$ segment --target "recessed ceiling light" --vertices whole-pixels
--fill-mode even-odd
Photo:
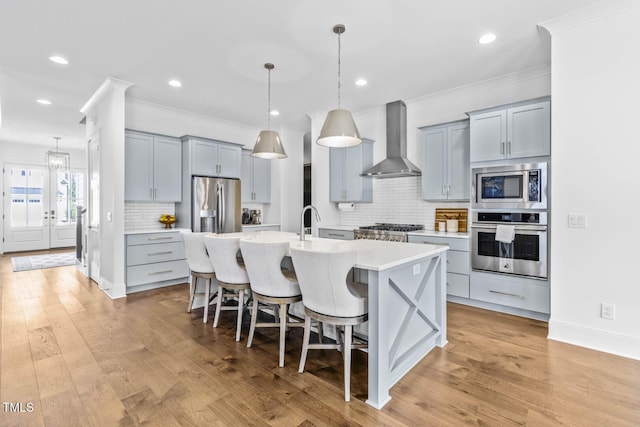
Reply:
[[[496,35],[492,33],[488,33],[483,35],[482,35],[478,41],[481,44],[486,44],[491,43],[496,40]]]
[[[279,111],[275,110],[271,110],[270,113],[270,115],[275,116],[279,116],[280,112],[279,114]]]
[[[355,84],[358,86],[364,86],[368,83],[366,79],[361,78],[357,80],[356,80]]]
[[[173,87],[181,87],[182,85],[183,84],[179,81],[174,79],[168,82],[169,85]]]
[[[55,63],[63,65],[67,65],[69,63],[67,59],[63,57],[59,56],[50,56],[49,59],[50,60]]]
[[[52,104],[51,101],[50,101],[46,99],[38,99],[36,102],[43,105],[50,105]]]

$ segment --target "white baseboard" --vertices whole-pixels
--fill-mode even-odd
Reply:
[[[126,284],[115,285],[113,284],[102,276],[100,278],[100,287],[104,293],[112,299],[116,299],[126,297]]]
[[[548,339],[559,341],[633,359],[640,360],[640,337],[632,336],[574,324],[551,319],[549,323]]]

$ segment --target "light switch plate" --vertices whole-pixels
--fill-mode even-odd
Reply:
[[[587,228],[587,215],[585,214],[569,214],[568,217],[568,226],[571,228]]]

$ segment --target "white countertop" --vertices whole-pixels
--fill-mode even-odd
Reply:
[[[438,237],[455,238],[470,239],[470,232],[443,232],[432,230],[421,230],[419,231],[414,231],[406,233],[409,235],[423,236]]]
[[[163,227],[161,228],[137,229],[133,230],[125,230],[124,234],[127,235],[153,233],[180,232],[184,231],[188,232],[192,230],[188,229],[182,228],[172,228],[168,229]]]
[[[420,244],[411,243],[368,240],[337,240],[306,236],[304,241],[300,241],[298,235],[294,233],[271,231],[249,233],[229,233],[216,235],[221,238],[228,238],[241,236],[243,238],[267,243],[272,242],[290,241],[290,247],[318,251],[355,251],[357,255],[357,262],[355,267],[369,270],[380,271],[399,266],[408,262],[415,261],[447,251],[448,247],[440,245]]]

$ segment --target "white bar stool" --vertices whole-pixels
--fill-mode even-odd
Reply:
[[[250,281],[253,298],[253,304],[251,318],[251,323],[247,347],[251,347],[256,327],[280,327],[279,346],[279,367],[284,367],[286,327],[304,327],[303,322],[288,322],[288,308],[291,304],[301,301],[302,297],[295,273],[291,272],[284,272],[281,268],[281,264],[289,250],[289,241],[274,241],[264,242],[260,236],[241,238],[240,247]],[[277,322],[256,322],[258,314],[259,303],[276,305],[279,310],[274,309],[274,314]]]
[[[236,341],[240,341],[241,333],[242,319],[245,303],[244,299],[246,291],[250,291],[249,278],[245,269],[238,262],[237,256],[240,248],[239,244],[240,234],[230,233],[224,234],[209,234],[204,237],[204,241],[212,264],[216,273],[216,279],[218,283],[218,297],[213,326],[214,328],[218,326],[220,311],[225,310],[237,310],[237,322]],[[238,306],[228,306],[222,307],[222,303],[225,298],[238,297]]]
[[[207,323],[210,299],[211,299],[210,293],[211,287],[216,276],[204,243],[204,235],[209,233],[204,232],[200,233],[182,232],[183,242],[184,242],[186,258],[190,271],[191,277],[189,302],[187,312],[191,313],[195,296],[197,292],[197,279],[203,279],[205,283],[204,295],[205,301],[204,308],[203,323]]]
[[[366,284],[348,281],[349,272],[356,263],[356,253],[352,251],[346,251],[333,247],[329,250],[314,250],[310,248],[291,247],[291,255],[299,283],[305,308],[305,327],[302,352],[298,371],[303,373],[308,349],[342,349],[344,361],[344,375],[345,401],[350,401],[350,386],[351,350],[355,348],[366,348],[367,344],[359,343],[353,344],[353,326],[366,322],[368,318],[368,289]],[[321,337],[319,344],[310,344],[311,318],[345,328],[343,344],[324,344]]]

